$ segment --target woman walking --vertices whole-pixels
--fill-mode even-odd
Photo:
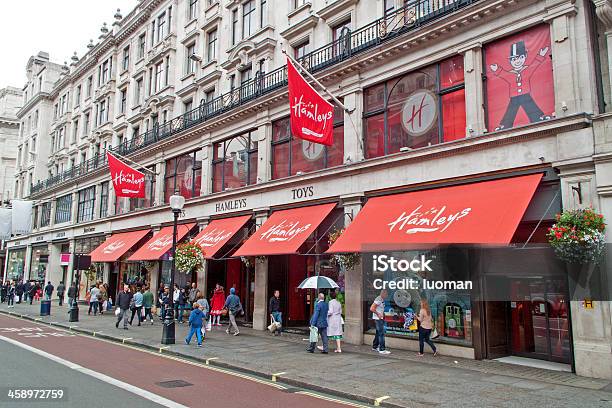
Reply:
[[[211,326],[220,326],[220,317],[226,301],[225,296],[224,288],[217,283],[211,300],[211,312],[210,310],[211,318]]]
[[[433,326],[433,321],[431,312],[430,307],[426,299],[421,299],[420,306],[420,310],[417,318],[420,324],[419,327],[419,351],[418,356],[423,356],[424,347],[424,343],[427,343],[432,349],[434,357],[437,355],[437,350],[434,344],[431,340],[430,337]]]
[[[328,339],[336,341],[336,346],[335,353],[342,353],[341,347],[341,343],[343,336],[343,329],[342,306],[340,302],[336,299],[337,294],[334,290],[330,295],[331,299],[328,304],[328,313],[327,318],[328,324],[327,331]]]
[[[142,288],[136,288],[133,298],[134,306],[131,310],[132,312],[131,317],[129,322],[131,326],[132,325],[135,315],[137,315],[138,321],[138,326],[141,326],[142,321],[142,317],[143,297]]]

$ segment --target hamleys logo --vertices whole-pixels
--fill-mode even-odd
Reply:
[[[226,232],[225,229],[218,230],[215,228],[212,230],[207,232],[200,237],[194,240],[194,242],[204,247],[211,247],[216,245],[220,242],[225,240],[232,236],[232,232]]]
[[[159,251],[163,249],[172,244],[172,235],[170,234],[165,234],[161,236],[160,236],[150,243],[148,245],[149,250],[154,251]]]
[[[436,207],[432,207],[424,212],[422,209],[423,205],[420,205],[408,214],[404,211],[396,220],[388,224],[390,233],[396,228],[400,231],[404,231],[408,234],[413,234],[421,232],[427,233],[434,232],[444,232],[454,223],[470,214],[472,209],[468,207],[455,212],[448,211],[446,206]]]
[[[260,240],[266,240],[269,242],[286,241],[290,241],[300,234],[308,230],[311,226],[311,224],[306,224],[300,225],[300,221],[290,221],[284,220],[279,223],[272,226],[267,230],[260,235]]]
[[[108,244],[107,246],[103,248],[103,253],[106,254],[110,254],[123,247],[126,245],[124,241],[118,240]]]

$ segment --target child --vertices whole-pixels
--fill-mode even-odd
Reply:
[[[189,345],[190,341],[195,333],[197,338],[198,343],[198,347],[202,347],[202,328],[203,324],[204,314],[200,309],[200,305],[197,303],[193,303],[193,309],[190,314],[188,324],[189,322],[190,330],[185,340],[185,344]]]

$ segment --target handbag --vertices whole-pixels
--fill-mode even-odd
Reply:
[[[317,343],[318,339],[318,331],[317,327],[313,326],[311,326],[310,329],[309,341],[312,343]]]
[[[431,332],[430,339],[435,339],[439,337],[439,335],[436,328],[434,327]]]
[[[281,323],[276,321],[272,315],[271,318],[271,323],[267,328],[269,331],[273,333],[281,328]]]
[[[224,307],[224,308],[221,310],[220,315],[225,316],[227,316],[228,312],[228,309]]]
[[[115,315],[118,316],[119,316],[121,312],[120,308],[116,308],[115,311]]]

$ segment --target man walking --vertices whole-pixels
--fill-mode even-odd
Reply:
[[[132,325],[135,314],[138,318],[138,326],[141,326],[142,320],[143,297],[142,290],[137,288],[135,292],[133,297],[134,301],[134,305],[133,305],[131,317],[129,323],[131,325]]]
[[[77,294],[76,283],[72,283],[67,293],[68,299],[68,303],[71,308],[73,304],[76,300]]]
[[[48,283],[45,287],[44,289],[45,295],[45,300],[51,300],[53,291],[55,289],[50,280]]]
[[[189,291],[188,300],[189,298],[189,304],[192,305],[197,301],[197,294],[198,290],[197,286],[195,282],[193,282]]]
[[[38,301],[37,293],[40,287],[40,284],[37,282],[33,282],[29,287],[29,294],[26,293],[27,296],[29,296],[29,304],[31,305],[34,299],[37,298]]]
[[[63,281],[60,281],[60,282],[57,288],[57,293],[59,300],[59,306],[61,306],[63,305],[63,301],[65,290],[65,286]]]
[[[91,315],[92,308],[93,308],[94,316],[98,315],[97,314],[98,308],[98,297],[100,293],[97,283],[91,287],[90,292],[90,301],[89,306],[88,315]]]
[[[7,302],[8,308],[14,308],[14,299],[16,291],[16,289],[14,281],[10,281],[7,292]]]
[[[23,284],[22,289],[23,297],[23,301],[26,302],[28,301],[28,297],[32,288],[33,285],[34,287],[34,284],[29,281],[25,281]],[[32,304],[32,299],[30,296],[30,304]],[[18,302],[20,301],[19,299]]]
[[[153,325],[153,318],[151,312],[152,307],[154,302],[154,296],[149,287],[146,287],[146,290],[144,294],[143,293],[142,305],[144,309],[145,313],[144,314],[144,321],[146,321],[147,317],[148,316],[150,320],[150,324]]]
[[[229,320],[229,324],[226,330],[226,334],[232,334],[231,329],[233,326],[234,330],[233,336],[239,336],[239,330],[236,323],[235,317],[242,311],[242,307],[240,299],[235,293],[236,292],[235,288],[230,288],[230,295],[226,298],[225,306],[228,310]]]
[[[280,291],[275,289],[274,293],[269,302],[269,307],[270,315],[272,320],[281,324],[281,325],[277,327],[273,334],[276,336],[281,335],[282,331],[282,314],[280,310]]]
[[[118,293],[116,305],[120,310],[116,324],[116,328],[118,328],[121,321],[123,319],[124,330],[128,330],[128,312],[130,308],[130,304],[132,299],[132,293],[130,292],[129,285],[125,284],[122,291]]]
[[[24,285],[22,280],[20,280],[17,284],[15,288],[15,293],[17,297],[17,303],[20,304],[22,300],[22,297],[24,293]]]
[[[311,318],[310,323],[310,327],[316,327],[321,338],[323,347],[322,354],[328,354],[327,320],[328,310],[328,305],[325,301],[325,297],[324,293],[319,293],[317,301],[315,305],[314,312]],[[307,350],[309,353],[313,353],[316,346],[316,340],[315,342],[311,342]]]
[[[379,296],[375,299],[370,308],[370,310],[372,313],[372,317],[375,323],[376,327],[376,332],[373,343],[372,350],[377,351],[381,354],[385,355],[391,353],[385,349],[385,326],[384,317],[385,301],[388,294],[387,290],[382,289]]]

